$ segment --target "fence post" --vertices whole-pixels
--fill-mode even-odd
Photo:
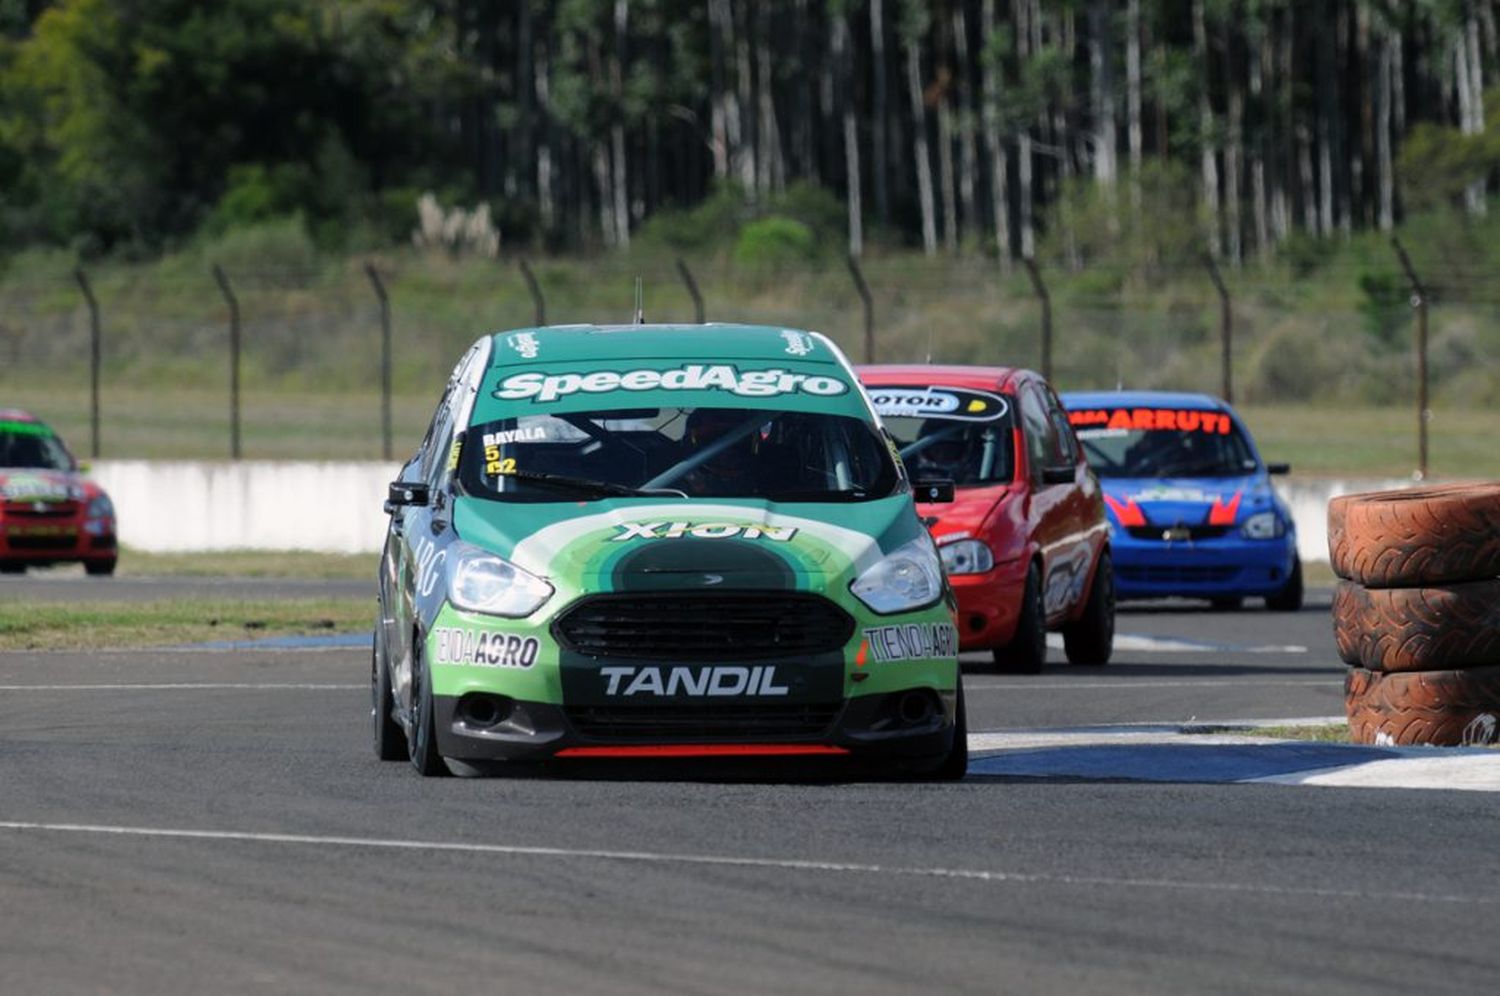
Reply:
[[[1430,419],[1427,353],[1428,339],[1428,295],[1423,284],[1417,275],[1406,251],[1399,238],[1392,237],[1391,242],[1412,288],[1411,306],[1417,311],[1417,322],[1415,347],[1417,371],[1418,449],[1418,468],[1414,476],[1418,480],[1425,480],[1428,472],[1428,423]]]
[[[91,457],[97,459],[100,455],[100,375],[102,348],[102,341],[99,308],[87,277],[82,268],[75,268],[74,275],[86,301],[90,315],[90,337]]]
[[[1041,361],[1041,371],[1044,378],[1050,383],[1052,379],[1052,316],[1050,296],[1033,258],[1024,256],[1022,261],[1027,271],[1034,290],[1040,300],[1042,311]]]
[[[1216,263],[1212,256],[1206,253],[1201,256],[1220,298],[1221,364],[1221,384],[1223,400],[1233,404],[1232,377],[1232,316],[1231,299]]]
[[[850,253],[847,257],[847,264],[857,291],[863,302],[864,324],[864,363],[875,363],[875,335],[873,299],[856,257]]]
[[[213,274],[230,309],[230,404],[231,426],[231,457],[235,460],[241,459],[240,404],[240,371],[241,331],[239,306],[228,279],[222,268],[216,262],[212,267]]]
[[[540,286],[527,261],[523,258],[519,260],[519,266],[533,300],[535,311],[535,326],[540,327],[546,326],[545,300]]]
[[[678,257],[676,261],[677,268],[693,300],[695,309],[695,323],[700,324],[705,324],[705,313],[704,302],[695,278],[682,258]]]
[[[391,405],[392,383],[392,338],[388,296],[378,271],[372,263],[366,262],[364,269],[378,299],[380,307],[381,335],[382,456],[387,461],[392,460],[392,426]]]

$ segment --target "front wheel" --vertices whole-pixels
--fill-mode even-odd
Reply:
[[[1042,671],[1047,657],[1045,608],[1041,583],[1041,572],[1034,562],[1029,568],[1022,596],[1022,606],[1015,633],[1010,643],[993,651],[996,669],[1004,673],[1038,674]]]
[[[389,673],[384,654],[380,652],[382,643],[378,621],[372,651],[371,687],[372,699],[371,715],[374,752],[381,761],[397,761],[410,756],[405,735],[392,715],[393,699]]]
[[[1294,557],[1292,570],[1286,584],[1281,591],[1265,598],[1267,608],[1273,611],[1292,612],[1299,611],[1303,605],[1304,591],[1302,568],[1299,557]]]
[[[437,777],[446,776],[450,773],[436,747],[433,696],[430,673],[423,663],[419,641],[413,652],[413,673],[412,677],[413,697],[411,728],[408,738],[409,758],[414,768],[425,777]]]
[[[1064,645],[1067,659],[1072,665],[1106,665],[1111,658],[1115,628],[1115,597],[1111,556],[1106,552],[1101,553],[1084,611],[1080,619],[1063,630]]]
[[[90,576],[112,576],[115,572],[117,565],[117,559],[107,559],[109,560],[84,561],[85,573]]]
[[[969,757],[968,752],[966,710],[961,673],[959,674],[957,684],[953,742],[949,752],[929,776],[933,781],[959,781],[964,777],[967,771]]]

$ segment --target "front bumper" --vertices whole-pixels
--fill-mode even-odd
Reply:
[[[901,691],[859,696],[821,706],[779,705],[756,714],[753,707],[737,707],[737,714],[721,706],[573,707],[511,699],[482,692],[433,698],[438,753],[458,761],[544,761],[560,756],[631,756],[634,749],[677,748],[680,754],[733,752],[744,754],[843,754],[877,760],[934,761],[948,755],[954,738],[955,693],[915,687]],[[926,701],[926,714],[917,717],[916,699]]]
[[[1234,536],[1187,542],[1141,541],[1117,533],[1112,546],[1117,598],[1124,600],[1158,597],[1229,597],[1273,595],[1285,588],[1296,558],[1295,536],[1272,540],[1247,540]]]
[[[1029,562],[1023,558],[997,565],[989,571],[978,574],[949,575],[949,581],[958,603],[957,618],[961,651],[983,650],[1006,646],[1013,639],[1020,615]]]
[[[86,561],[113,561],[118,555],[116,535],[112,521],[105,529],[81,519],[51,520],[44,522],[13,521],[8,518],[0,519],[0,561],[33,565]]]

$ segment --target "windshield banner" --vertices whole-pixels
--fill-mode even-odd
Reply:
[[[868,388],[872,404],[882,418],[938,418],[959,421],[988,422],[1004,417],[1009,408],[1006,399],[998,395],[981,391],[941,387],[894,387],[879,386]]]
[[[1230,434],[1232,425],[1229,415],[1212,411],[1192,410],[1137,408],[1076,410],[1069,412],[1069,422],[1085,437],[1089,431],[1108,430],[1164,430],[1225,435]]]

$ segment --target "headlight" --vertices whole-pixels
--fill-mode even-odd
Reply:
[[[1240,531],[1242,536],[1249,539],[1270,539],[1282,536],[1285,532],[1285,526],[1280,517],[1273,511],[1266,511],[1249,516],[1241,526]]]
[[[943,580],[941,565],[929,537],[924,535],[905,544],[865,571],[851,585],[852,593],[876,613],[884,614],[915,609],[931,604],[941,595]]]
[[[551,585],[503,559],[466,543],[458,542],[450,547],[445,561],[448,599],[458,609],[512,618],[522,618],[536,611],[554,593]]]
[[[101,494],[90,502],[87,509],[87,518],[113,518],[115,513],[112,503],[108,496]]]
[[[977,539],[967,539],[944,545],[939,548],[942,565],[949,575],[982,573],[992,569],[994,565],[993,555],[988,545]]]

